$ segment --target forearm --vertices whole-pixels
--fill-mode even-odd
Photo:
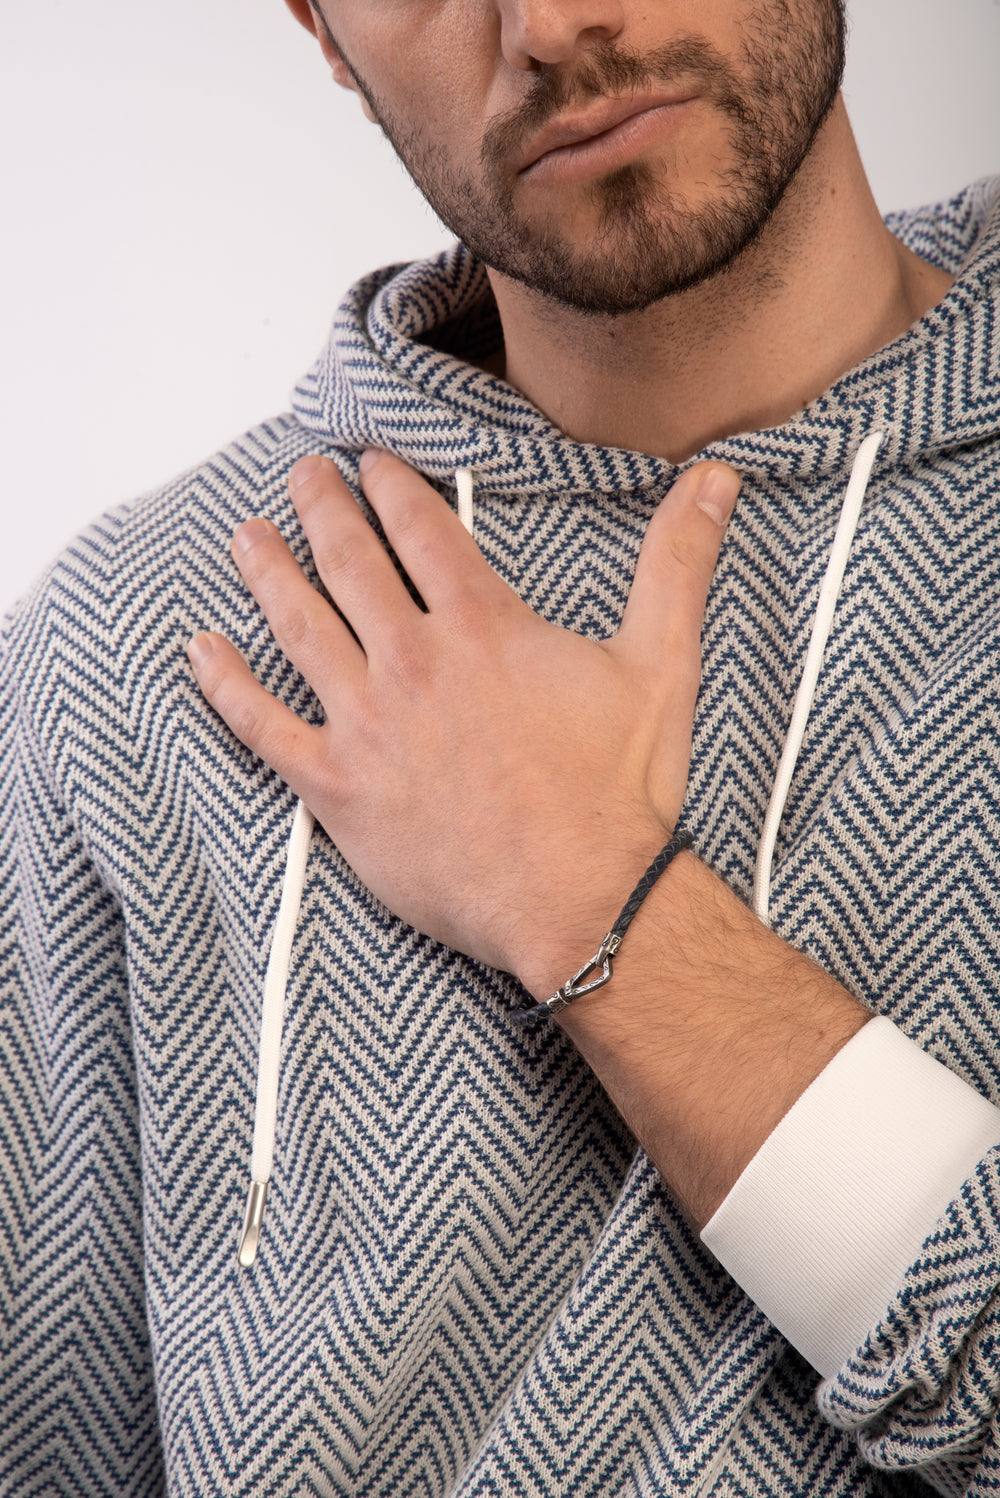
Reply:
[[[609,985],[572,1003],[558,1018],[694,1223],[703,1226],[777,1123],[837,1052],[870,1019],[870,1012],[807,958],[771,933],[703,863],[685,852],[651,891],[629,930]],[[589,955],[554,943],[522,976],[539,999],[549,995]]]

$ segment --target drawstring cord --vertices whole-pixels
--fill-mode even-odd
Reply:
[[[251,1163],[251,1180],[238,1249],[239,1264],[248,1268],[255,1259],[262,1229],[265,1203],[274,1154],[283,1016],[291,951],[304,885],[314,817],[300,800],[296,808],[286,856],[286,863],[278,914],[275,922],[262,999],[255,1119]]]
[[[260,1241],[275,1141],[283,1018],[291,953],[305,881],[314,818],[301,800],[297,805],[288,844],[281,896],[273,933],[262,999],[256,1102],[249,1191],[238,1248],[238,1261],[243,1268],[254,1264]],[[765,820],[758,853],[752,908],[766,922],[774,844],[801,746],[847,562],[875,458],[884,435],[876,432],[863,442],[856,456],[825,574],[821,587],[808,650]],[[456,469],[458,516],[469,533],[473,531],[474,480],[470,468]]]
[[[458,467],[455,474],[457,493],[457,505],[458,517],[469,534],[473,534],[473,505],[474,483],[472,470],[466,467]]]
[[[821,585],[808,649],[766,815],[758,849],[752,901],[752,909],[766,924],[768,917],[771,871],[775,842],[804,735],[841,587],[846,564],[856,530],[875,459],[884,434],[877,431],[865,439],[856,454],[825,574]]]

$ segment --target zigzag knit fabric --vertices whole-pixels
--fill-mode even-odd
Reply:
[[[268,688],[313,719],[319,708],[281,655],[228,557],[231,530],[251,512],[271,516],[312,571],[285,489],[290,465],[309,450],[331,451],[354,484],[358,449],[377,442],[414,463],[450,495],[456,464],[476,471],[478,541],[491,564],[547,619],[600,638],[618,625],[644,528],[677,471],[664,461],[572,443],[511,388],[461,361],[488,352],[500,336],[482,267],[459,247],[434,262],[375,274],[345,300],[329,347],[284,414],[157,493],[105,517],[76,542],[7,622],[3,636],[0,1149],[0,1494],[6,1495],[364,1495],[368,1498],[855,1495],[997,1491],[1000,1181],[990,1157],[938,1226],[880,1325],[817,1399],[817,1377],[701,1246],[563,1034],[511,1024],[514,982],[406,928],[370,896],[322,833],[314,836],[288,991],[275,1164],[262,1252],[248,1273],[234,1259],[251,1139],[260,994],[294,799],[207,709],[185,664],[185,641],[203,627],[227,633]],[[785,426],[713,444],[745,477],[709,599],[686,821],[700,854],[746,896],[754,854],[852,454],[870,430],[885,430],[776,853],[772,924],[984,1094],[1000,1098],[997,683],[1000,650],[1000,180],[892,224],[908,244],[961,276],[946,301]]]

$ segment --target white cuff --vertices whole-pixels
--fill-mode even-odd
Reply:
[[[805,1091],[754,1156],[702,1233],[702,1241],[776,1326],[822,1376],[831,1377],[881,1319],[933,1227],[985,1155],[1000,1141],[1000,1111],[944,1066],[931,1058],[883,1017],[866,1023]]]

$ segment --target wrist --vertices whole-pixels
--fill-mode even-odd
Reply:
[[[619,950],[612,980],[598,992],[580,997],[558,1019],[591,1066],[695,1223],[706,1221],[784,1113],[871,1015],[834,980],[768,930],[695,856],[685,851],[650,892]],[[590,954],[571,960],[566,977]]]
[[[677,829],[646,869],[594,953],[566,980],[536,1005],[524,1005],[519,1018],[530,1021],[554,1017],[570,1004],[599,990],[612,979],[614,961],[633,921],[651,890],[677,856],[692,844],[691,834],[686,829]]]

